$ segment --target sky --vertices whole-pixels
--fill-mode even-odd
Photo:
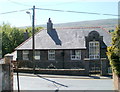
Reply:
[[[59,10],[68,11],[72,11],[83,12],[83,13],[79,13],[65,12],[52,11],[48,10],[35,9],[35,25],[39,25],[46,24],[48,20],[48,18],[52,18],[51,19],[53,23],[54,24],[72,22],[83,21],[90,20],[107,19],[114,18],[118,18],[118,16],[112,16],[114,15],[118,15],[118,0],[43,0],[45,1],[41,0],[0,0],[0,26],[4,21],[4,23],[8,23],[12,26],[16,27],[31,26],[32,24],[32,12],[31,8],[32,8],[34,4],[36,8],[49,9]],[[84,12],[95,13],[99,13],[97,14],[87,14],[85,13]],[[31,13],[29,14],[25,13],[28,11]],[[102,15],[104,14],[113,14],[111,15]],[[14,12],[11,11],[15,11],[16,12]],[[22,10],[24,11],[19,11]]]

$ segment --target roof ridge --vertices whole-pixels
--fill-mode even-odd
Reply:
[[[102,28],[99,26],[94,26],[96,27],[92,26],[90,27],[69,27],[57,28],[54,29],[82,29],[95,28]]]

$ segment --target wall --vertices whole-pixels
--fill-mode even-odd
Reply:
[[[117,91],[120,92],[120,76],[116,75],[113,71],[113,75],[114,87],[115,90],[119,90]]]
[[[55,53],[55,60],[48,60],[48,50],[40,50],[40,60],[36,60],[35,63],[36,61],[36,67],[43,68],[47,68],[51,65],[54,65],[52,66],[58,69],[69,69],[73,68],[71,69],[78,68],[84,68],[83,62],[84,62],[83,60],[85,56],[85,51],[87,50],[81,50],[82,59],[80,60],[71,60],[70,54],[70,50],[56,50]],[[18,59],[20,63],[20,65],[19,63],[20,67],[28,67],[32,68],[33,67],[32,56],[32,51],[29,51],[29,59],[31,59],[27,61],[23,61],[22,58],[22,51],[18,51],[17,54],[18,52]]]
[[[0,64],[0,91],[4,92],[7,91],[11,92],[13,89],[13,68],[11,62],[11,57],[10,57],[6,55],[4,61],[4,63]],[[1,62],[1,61],[0,60],[0,62]]]
[[[101,76],[102,74],[103,76],[108,75],[108,67],[109,63],[108,59],[102,58],[99,60],[91,60],[88,58],[83,59],[85,60],[84,65],[85,63],[85,72],[89,74],[92,74],[90,72],[94,70],[95,68],[97,69],[93,72],[97,72],[98,68],[101,70],[99,71]],[[94,68],[94,69],[93,70],[93,68]]]
[[[0,92],[2,91],[2,65],[0,63]]]

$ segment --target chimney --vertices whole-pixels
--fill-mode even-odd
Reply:
[[[50,18],[49,17],[47,24],[47,31],[49,31],[53,30],[53,24]]]
[[[28,39],[29,38],[29,34],[27,30],[26,31],[25,33],[24,31],[24,41]]]

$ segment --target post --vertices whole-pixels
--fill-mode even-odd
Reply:
[[[33,73],[35,73],[35,57],[34,59],[35,55],[35,41],[34,37],[35,29],[35,6],[33,6],[33,10],[32,21],[32,46],[33,58],[32,57],[33,63]]]
[[[18,67],[19,67],[18,64],[19,66],[18,62],[18,58],[17,61],[17,80],[18,92],[20,92],[19,78]]]
[[[13,66],[11,62],[13,58],[14,57],[10,54],[6,54],[8,55],[5,55],[4,62],[6,63],[2,64],[2,70],[3,74],[2,75],[2,81],[3,79],[2,83],[3,81],[2,90],[4,91],[8,91],[12,92],[13,90]]]

